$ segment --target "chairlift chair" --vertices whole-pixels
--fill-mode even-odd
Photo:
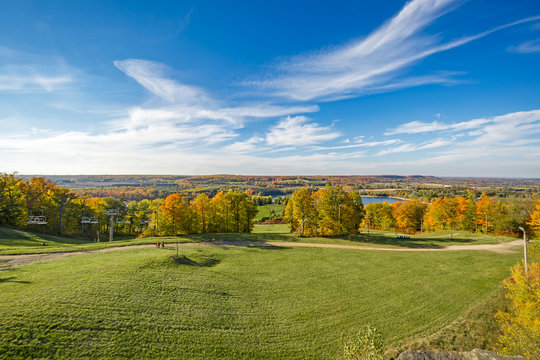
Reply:
[[[91,217],[83,216],[81,222],[83,224],[96,224],[98,223],[98,219],[95,217]]]
[[[27,224],[39,225],[43,225],[47,224],[47,222],[46,218],[43,214],[43,210],[41,210],[41,215],[38,216],[34,215],[30,212],[30,216],[29,214],[28,219]]]

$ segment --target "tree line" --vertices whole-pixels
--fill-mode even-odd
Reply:
[[[533,222],[535,209],[535,198],[517,198],[499,199],[484,195],[479,199],[473,199],[460,196],[440,198],[429,204],[418,200],[403,201],[392,204],[384,203],[375,203],[367,205],[364,226],[384,230],[395,230],[412,233],[419,231],[461,230],[465,231],[476,232],[516,235],[519,227],[527,228],[532,232],[536,231],[537,227]],[[540,199],[536,202],[540,205]]]
[[[332,236],[346,234],[353,234],[358,232],[364,215],[364,209],[361,197],[358,191],[352,191],[346,192],[341,186],[327,186],[316,191],[306,188],[294,192],[287,204],[285,210],[285,221],[291,226],[291,232],[295,231],[300,236]]]
[[[479,199],[460,196],[437,199],[430,204],[419,200],[400,201],[392,204],[386,202],[369,204],[364,207],[358,191],[346,191],[340,186],[328,186],[318,190],[306,188],[294,192],[286,207],[285,218],[292,231],[302,236],[331,236],[357,233],[362,228],[398,231],[408,233],[423,231],[461,230],[465,231],[517,235],[519,226],[526,228],[531,236],[534,231],[540,237],[540,199],[530,198],[517,198],[499,199],[484,195]]]
[[[129,201],[111,197],[91,197],[78,194],[66,188],[61,187],[42,177],[36,177],[26,180],[17,177],[13,174],[0,174],[0,224],[46,233],[90,237],[96,237],[98,233],[108,233],[111,222],[106,210],[117,209],[119,213],[113,217],[114,232],[122,234],[167,235],[213,232],[251,232],[257,211],[256,205],[247,193],[236,191],[219,192],[211,198],[202,193],[193,199],[189,199],[178,193],[173,193],[166,197],[151,200]]]

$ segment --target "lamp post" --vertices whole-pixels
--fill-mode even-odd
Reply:
[[[523,237],[524,255],[524,259],[525,273],[527,276],[528,271],[527,266],[527,241],[525,229],[523,227],[519,227],[519,231],[520,229],[523,233]]]

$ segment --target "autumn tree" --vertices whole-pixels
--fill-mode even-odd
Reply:
[[[301,236],[323,235],[330,236],[346,233],[357,233],[363,216],[363,206],[360,195],[357,191],[345,192],[341,186],[328,186],[315,192],[311,192],[307,187],[294,192],[291,198],[288,200],[285,211],[285,220],[290,226],[292,231],[296,231]]]
[[[20,225],[22,224],[22,217],[24,206],[24,201],[23,194],[19,185],[21,181],[13,174],[0,173],[0,224],[5,224],[13,226]]]
[[[187,206],[184,202],[182,195],[177,193],[173,193],[166,197],[166,198],[160,206],[160,209],[163,215],[165,221],[165,225],[168,229],[169,234],[176,236],[178,231],[182,231],[186,229],[185,223],[186,219],[185,217],[187,210]]]
[[[392,213],[396,220],[396,224],[399,228],[414,231],[420,230],[422,219],[426,210],[427,206],[422,201],[418,200],[412,200],[408,201],[398,201],[392,205]]]
[[[255,204],[246,193],[237,191],[230,191],[225,194],[224,198],[229,204],[231,224],[234,232],[251,232],[253,225],[253,220],[257,213],[257,208]]]
[[[308,188],[303,188],[293,193],[287,204],[285,214],[285,219],[291,228],[291,232],[299,230],[300,232],[300,236],[316,234],[317,228],[317,220],[318,216],[314,196]]]
[[[388,230],[395,228],[396,224],[396,221],[393,214],[393,210],[392,206],[387,202],[383,202],[381,203],[373,203],[366,205],[365,224],[369,226],[373,226],[377,228]]]
[[[196,217],[196,223],[195,225],[198,232],[204,233],[208,232],[209,226],[209,220],[213,211],[212,203],[206,194],[200,194],[193,200],[190,206],[193,208],[193,211]]]
[[[487,196],[483,196],[476,205],[476,220],[479,227],[481,231],[490,231],[505,230],[505,219],[507,214],[507,210],[506,206],[502,201],[493,199],[492,197]]]
[[[42,177],[34,177],[27,181],[22,181],[18,184],[24,196],[26,203],[27,214],[31,215],[33,208],[40,208],[46,201],[45,196],[48,192],[56,187],[52,182]]]
[[[435,200],[430,206],[425,216],[425,222],[424,222],[426,229],[431,231],[450,230],[474,230],[474,218],[476,207],[473,201],[460,196],[451,198],[445,197],[444,198]]]
[[[361,224],[364,217],[365,212],[363,204],[362,199],[358,191],[348,191],[346,195],[345,201],[341,209],[341,219],[343,231],[348,234],[358,233]]]
[[[519,264],[512,268],[512,277],[504,281],[507,292],[507,296],[512,302],[511,307],[509,312],[500,311],[496,314],[496,318],[499,324],[501,332],[499,339],[499,347],[501,352],[512,355],[520,355],[527,359],[534,360],[540,359],[540,265],[536,262],[532,262],[528,267],[527,274],[524,270],[523,265]]]
[[[527,223],[533,230],[534,231],[536,236],[540,238],[540,199],[539,199],[535,206],[535,211],[531,214],[530,219]]]
[[[49,191],[49,194],[53,203],[55,204],[58,210],[57,215],[58,213],[58,232],[60,235],[63,231],[64,225],[64,218],[66,207],[68,207],[71,201],[77,197],[75,193],[70,190],[66,188],[57,188],[55,187]]]

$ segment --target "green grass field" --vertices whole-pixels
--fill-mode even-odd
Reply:
[[[256,359],[331,359],[339,356],[341,334],[352,334],[365,324],[372,323],[381,330],[389,346],[396,346],[408,339],[432,333],[450,323],[495,290],[520,255],[502,255],[483,252],[408,253],[371,251],[365,252],[339,249],[291,248],[185,247],[180,250],[190,260],[178,265],[171,258],[175,250],[148,248],[89,254],[34,263],[0,270],[0,312],[2,319],[0,330],[0,358],[127,358]]]
[[[409,239],[396,239],[396,233],[371,230],[369,236],[364,229],[363,234],[331,238],[325,237],[301,238],[290,234],[287,224],[272,224],[270,225],[255,225],[252,233],[200,234],[187,235],[179,237],[139,238],[131,237],[115,238],[114,243],[109,243],[106,237],[102,238],[102,242],[98,243],[88,240],[73,238],[66,238],[52,235],[34,234],[23,231],[8,228],[0,227],[0,255],[74,251],[85,250],[94,250],[108,247],[147,244],[163,241],[167,243],[177,242],[196,242],[216,240],[223,241],[246,241],[253,242],[276,241],[337,244],[346,245],[357,245],[388,247],[405,247],[410,248],[433,247],[462,244],[495,244],[501,242],[516,240],[516,238],[459,232],[453,232],[452,238],[449,231],[429,233],[414,235]],[[44,242],[48,246],[41,246]]]
[[[256,221],[266,217],[270,217],[272,212],[273,211],[274,211],[276,215],[281,214],[282,214],[285,209],[285,206],[281,204],[265,204],[267,205],[257,206],[257,208],[258,212],[255,219]]]

